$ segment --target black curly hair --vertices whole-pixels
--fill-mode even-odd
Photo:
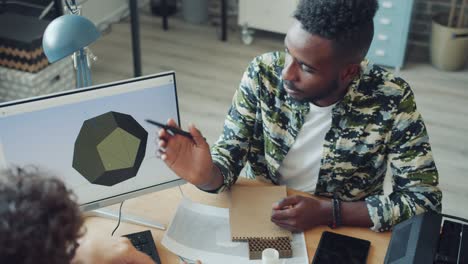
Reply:
[[[365,56],[370,46],[373,36],[374,31],[373,18],[378,8],[377,0],[301,0],[293,16],[301,23],[303,29],[310,33],[333,41],[335,50],[340,58],[344,56],[355,60],[362,60]]]
[[[75,253],[77,245],[77,240],[81,235],[81,228],[83,221],[78,205],[74,202],[74,196],[70,190],[66,188],[62,181],[56,178],[43,176],[36,167],[26,169],[15,168],[0,173],[0,263],[5,264],[46,264],[70,263]]]

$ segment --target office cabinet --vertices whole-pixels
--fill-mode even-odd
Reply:
[[[253,39],[253,29],[258,29],[278,33],[285,34],[294,21],[293,14],[298,3],[298,0],[239,0],[238,24],[243,27],[242,30],[242,38],[245,44],[250,44]]]
[[[379,8],[374,19],[374,37],[369,51],[367,57],[370,61],[376,64],[393,67],[398,71],[403,66],[411,17],[413,4],[413,0],[379,0]]]

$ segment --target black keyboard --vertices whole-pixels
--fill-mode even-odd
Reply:
[[[128,238],[136,249],[150,256],[156,264],[161,264],[160,258],[159,256],[150,230],[146,230],[141,232],[133,233],[125,235],[123,236]]]
[[[435,264],[468,264],[468,225],[463,224],[456,222],[448,220],[444,220],[444,223],[442,227],[442,231],[440,235],[439,248],[437,254]]]

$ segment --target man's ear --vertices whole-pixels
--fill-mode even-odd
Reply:
[[[359,75],[361,68],[360,64],[354,63],[356,64],[349,64],[341,73],[340,78],[342,82],[348,84],[358,75]]]

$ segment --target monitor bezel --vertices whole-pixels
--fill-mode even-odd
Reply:
[[[180,126],[180,113],[177,90],[175,71],[168,71],[144,76],[127,79],[108,83],[95,85],[88,87],[80,88],[44,95],[23,99],[0,103],[0,111],[4,108],[24,104],[75,94],[91,92],[100,89],[111,88],[116,86],[157,78],[168,76],[172,75],[176,100],[177,116],[177,122]],[[137,197],[143,195],[170,188],[185,183],[185,180],[179,178],[171,181],[149,186],[145,188],[140,189],[108,197],[79,205],[80,209],[83,211],[89,211],[119,203],[125,200]]]

